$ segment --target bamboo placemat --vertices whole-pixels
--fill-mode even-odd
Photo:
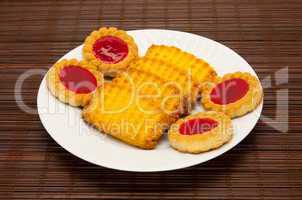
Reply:
[[[200,1],[188,0],[160,1],[151,0],[79,1],[0,1],[0,134],[0,199],[158,199],[302,199],[302,102],[302,2],[298,0],[283,1],[279,0],[208,0]],[[71,49],[82,43],[87,33],[101,26],[116,26],[127,30],[151,28],[163,28],[190,32],[214,39],[232,48],[245,58],[254,68],[262,80],[265,87],[265,99],[262,119],[257,125],[252,134],[239,145],[222,156],[203,164],[181,170],[157,173],[133,173],[110,170],[90,164],[75,157],[64,150],[50,138],[44,129],[37,115],[25,113],[16,105],[14,91],[16,80],[25,71],[31,69],[47,69],[59,58]],[[26,104],[35,108],[37,91],[42,77],[36,76],[26,80],[22,91],[22,95]],[[286,110],[289,105],[289,118],[279,114]],[[286,91],[289,96],[287,102]]]

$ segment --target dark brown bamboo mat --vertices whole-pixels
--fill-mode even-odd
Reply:
[[[171,1],[137,0],[38,1],[25,1],[1,0],[0,5],[0,75],[1,79],[0,90],[0,199],[175,199],[302,199],[302,46],[302,0],[199,0],[175,0]],[[37,115],[24,113],[16,105],[14,94],[15,83],[20,74],[29,69],[47,69],[59,58],[73,48],[82,43],[86,35],[100,26],[116,26],[127,30],[151,28],[163,28],[190,32],[214,39],[234,49],[250,63],[263,81],[265,93],[263,116],[251,134],[239,145],[222,156],[203,164],[181,170],[157,173],[131,173],[102,168],[83,161],[68,153],[51,139],[44,129]],[[36,95],[42,77],[36,76],[26,80],[22,92],[23,97],[28,106],[36,107]],[[286,110],[285,105],[289,105],[289,117],[281,115],[277,120],[276,110]],[[285,127],[288,123],[288,132],[277,131],[274,127]],[[284,96],[278,96],[280,92],[289,93],[289,102]],[[268,124],[266,118],[272,118],[272,122]]]

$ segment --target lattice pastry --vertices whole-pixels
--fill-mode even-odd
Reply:
[[[146,88],[139,94],[135,91],[136,87],[134,84],[134,90],[131,84],[123,82],[121,80],[114,83],[106,84],[104,88],[96,93],[90,104],[83,111],[83,116],[84,120],[93,125],[100,130],[127,143],[141,148],[148,149],[154,148],[157,142],[163,133],[164,130],[173,122],[178,118],[177,113],[173,112],[167,112],[160,106],[163,99],[163,93],[168,92],[163,89],[159,89],[161,90],[158,96],[153,94],[153,88]],[[167,108],[177,108],[181,102],[174,101],[167,101],[166,104]],[[154,98],[150,98],[144,99],[145,95],[154,95]],[[173,91],[169,89],[171,93]]]
[[[86,121],[102,131],[127,143],[133,145],[146,149],[154,148],[157,142],[167,127],[177,120],[179,114],[183,112],[183,108],[186,101],[193,101],[190,98],[192,91],[197,91],[197,88],[184,71],[168,63],[158,60],[147,58],[143,58],[132,62],[127,70],[116,77],[111,83],[107,85],[101,90],[95,94],[89,105],[83,110],[83,117]],[[211,70],[206,70],[205,74],[201,73],[205,80],[207,78],[206,74],[212,75]],[[114,112],[106,112],[109,110]]]
[[[162,61],[167,63],[173,66],[178,70],[185,74],[192,79],[193,83],[198,85],[202,84],[206,81],[209,81],[216,77],[216,73],[214,69],[205,61],[193,55],[178,48],[173,46],[157,45],[152,45],[148,50],[145,57]]]

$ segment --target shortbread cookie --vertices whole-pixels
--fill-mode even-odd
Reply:
[[[145,57],[148,58],[159,60],[174,66],[178,70],[182,71],[182,73],[186,74],[192,80],[194,84],[201,84],[206,81],[210,81],[216,77],[216,73],[214,69],[204,60],[200,59],[193,55],[178,48],[173,46],[157,45],[152,45],[148,50]]]
[[[103,80],[102,74],[85,62],[80,62],[75,59],[69,60],[64,59],[64,60],[58,62],[48,71],[47,76],[47,85],[52,94],[56,97],[61,101],[69,104],[73,106],[85,106],[89,101],[92,95],[98,87],[102,84]]]
[[[94,65],[102,72],[106,75],[113,75],[117,72],[124,69],[128,67],[129,63],[138,57],[138,49],[136,44],[133,38],[124,31],[112,27],[108,28],[104,27],[96,31],[93,31],[86,39],[84,43],[83,52],[83,56],[85,60]]]
[[[130,65],[130,68],[134,68],[140,72],[149,74],[157,77],[163,80],[165,85],[169,85],[177,88],[178,92],[184,99],[183,113],[186,113],[189,108],[191,108],[199,94],[199,87],[196,83],[191,80],[190,76],[183,71],[168,63],[160,60],[147,58],[141,58],[134,63]],[[205,71],[204,73],[206,74],[209,72]]]
[[[110,84],[106,84],[104,89],[99,90],[92,99],[90,104],[83,110],[83,117],[85,121],[102,131],[129,144],[146,149],[151,149],[155,147],[159,139],[167,127],[168,127],[178,119],[180,114],[183,113],[183,106],[188,99],[189,94],[194,90],[194,86],[190,87],[190,83],[187,76],[180,70],[171,65],[158,60],[143,58],[135,61],[131,63],[128,69],[114,78]]]
[[[128,83],[122,84],[111,84],[105,84],[105,86],[102,90],[98,90],[95,94],[89,105],[84,108],[82,115],[84,120],[98,129],[102,132],[120,140],[128,144],[136,146],[145,149],[150,149],[154,148],[166,128],[177,119],[175,114],[166,113],[161,107],[160,104],[163,94],[159,92],[159,99],[144,99],[135,94]],[[169,107],[173,107],[178,106],[172,102],[169,102]]]
[[[216,77],[216,73],[212,66],[209,65],[206,61],[199,58],[174,46],[156,45],[152,45],[148,50],[144,58],[158,60],[174,67],[171,70],[181,71],[186,77],[187,81],[186,86],[192,85],[193,90],[189,89],[191,95],[187,96],[190,98],[185,105],[186,113],[190,113],[192,109],[195,105],[196,101],[200,95],[201,85],[206,82],[211,81]]]
[[[188,116],[183,119],[179,119],[176,123],[171,126],[168,133],[168,137],[170,145],[175,149],[182,152],[193,153],[199,153],[211,150],[219,147],[229,141],[232,137],[233,132],[231,120],[226,114],[210,111],[208,112],[203,112]]]
[[[258,79],[254,76],[248,73],[244,72],[237,72],[233,73],[227,74],[221,78],[216,78],[213,82],[203,85],[202,99],[202,103],[206,110],[210,110],[223,112],[233,118],[241,116],[255,109],[261,102],[263,95],[262,87]]]
[[[151,149],[155,147],[159,139],[167,128],[179,118],[180,114],[184,113],[184,109],[186,102],[191,102],[193,98],[189,98],[198,90],[194,82],[190,81],[190,77],[183,70],[168,63],[160,60],[148,58],[141,58],[132,62],[128,68],[112,80],[112,83],[106,84],[104,88],[95,93],[89,105],[83,111],[83,117],[86,122],[94,126],[102,132],[117,138],[126,143],[132,145],[145,149]],[[207,75],[211,76],[211,70],[206,70],[199,73],[206,79]]]
[[[134,62],[125,72],[121,73],[103,88],[94,95],[90,103],[83,111],[82,115],[84,120],[98,129],[103,132],[121,140],[128,144],[136,146],[145,149],[151,149],[155,147],[159,139],[167,128],[178,119],[183,102],[182,95],[177,88],[170,84],[165,84],[167,81],[154,74],[142,71],[136,69],[145,64],[142,62]],[[152,66],[160,67],[162,63],[155,61]],[[175,77],[180,75],[176,72]]]

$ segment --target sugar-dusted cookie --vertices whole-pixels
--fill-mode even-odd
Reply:
[[[227,74],[221,78],[217,77],[213,82],[209,82],[203,85],[202,90],[202,103],[206,110],[210,110],[223,112],[228,115],[232,118],[236,117],[241,116],[255,109],[260,103],[263,97],[263,93],[261,85],[258,79],[254,76],[248,73],[244,72],[237,72],[233,73]]]
[[[113,75],[117,72],[124,69],[128,67],[129,63],[138,57],[138,49],[136,44],[133,38],[124,31],[113,27],[108,28],[104,27],[96,31],[93,31],[86,39],[84,43],[83,52],[84,59],[91,64],[95,65],[98,69],[106,75]]]
[[[188,116],[182,119],[180,119],[174,124],[170,128],[168,133],[168,137],[170,145],[175,149],[182,152],[193,153],[199,153],[211,150],[219,147],[229,141],[232,137],[233,132],[231,119],[226,115],[222,113],[211,111],[207,112],[203,112]]]
[[[102,74],[85,62],[80,62],[75,59],[69,60],[64,59],[64,60],[58,62],[48,71],[47,76],[47,85],[52,94],[56,97],[61,101],[69,104],[73,106],[85,106],[89,101],[92,95],[98,87],[102,84],[103,80]]]

